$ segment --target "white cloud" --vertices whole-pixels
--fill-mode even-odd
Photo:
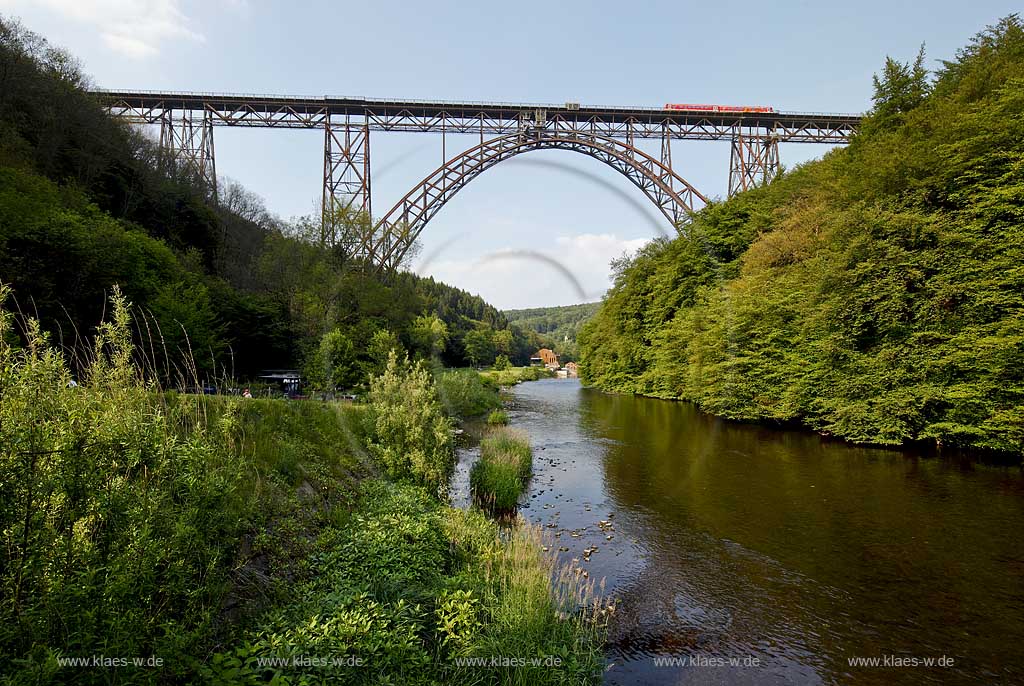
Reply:
[[[648,242],[647,238],[624,239],[612,234],[586,234],[559,236],[550,243],[532,251],[510,248],[483,255],[474,260],[435,259],[423,270],[437,279],[480,295],[489,302],[503,309],[569,304],[600,299],[611,284],[610,262],[626,253],[633,253]]]
[[[28,0],[9,0],[3,3],[12,7],[20,5],[44,6],[68,19],[96,30],[104,44],[112,50],[134,59],[147,58],[158,54],[163,43],[173,40],[204,41],[204,36],[190,27],[190,21],[180,8],[180,0]]]

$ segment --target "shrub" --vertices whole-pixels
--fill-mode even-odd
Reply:
[[[422,361],[413,364],[406,358],[400,360],[392,351],[385,372],[371,380],[367,407],[368,448],[374,459],[390,478],[410,479],[427,487],[436,492],[443,489],[454,464],[454,455],[451,422],[443,413],[430,373]]]
[[[343,497],[356,464],[347,455],[343,406],[164,393],[146,380],[134,362],[129,304],[115,290],[111,321],[101,326],[91,353],[78,354],[79,383],[72,387],[68,361],[41,335],[37,321],[24,321],[25,345],[17,348],[9,341],[14,319],[0,308],[0,596],[0,672],[18,682],[75,681],[79,683],[108,683],[109,675],[100,670],[60,671],[56,655],[157,655],[165,658],[162,680],[188,682],[208,647],[221,639],[225,602],[230,597],[234,612],[248,611],[248,602],[266,602],[269,587],[266,575],[253,575],[237,562],[244,540],[250,539],[279,579],[297,572],[308,541],[300,532],[312,528],[320,512]],[[296,495],[300,484],[311,496],[303,501]]]
[[[548,370],[544,367],[511,367],[500,371],[496,366],[495,369],[480,373],[485,378],[500,387],[512,386],[525,381],[532,381],[553,376],[553,373]]]
[[[445,371],[437,376],[438,394],[449,416],[468,417],[479,416],[500,406],[496,383],[472,369],[454,369]]]
[[[539,529],[522,527],[502,541],[496,525],[479,512],[447,508],[418,486],[372,481],[364,484],[358,506],[344,526],[330,529],[319,539],[314,560],[320,575],[296,588],[291,603],[264,616],[236,649],[214,656],[203,673],[213,683],[321,683],[332,680],[348,684],[480,684],[480,667],[457,667],[453,658],[473,656],[559,656],[561,667],[503,670],[495,683],[564,684],[599,683],[603,666],[601,647],[609,607],[595,599],[593,582],[583,582],[574,569],[557,567],[554,558],[544,553]],[[271,668],[258,664],[264,658],[293,658],[305,655],[330,655],[363,660],[364,667],[292,666]]]
[[[485,508],[496,514],[506,514],[515,510],[516,504],[532,471],[532,451],[525,433],[505,428],[491,430],[481,442],[480,457],[471,470],[470,483],[475,499]]]

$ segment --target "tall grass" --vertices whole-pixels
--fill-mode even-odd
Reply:
[[[506,411],[498,409],[499,410],[494,410],[487,416],[487,425],[498,425],[503,426],[509,424],[509,416]]]
[[[448,508],[434,494],[451,464],[451,434],[427,370],[394,360],[372,386],[368,406],[201,396],[162,391],[133,347],[129,303],[115,294],[110,321],[99,328],[94,345],[73,360],[79,379],[73,384],[68,355],[50,345],[34,320],[24,320],[17,334],[13,315],[0,311],[0,683],[190,683],[202,679],[217,683],[286,683],[498,683],[575,684],[599,681],[605,607],[592,604],[593,588],[543,555],[536,530],[521,528],[505,541],[482,513]],[[334,673],[313,666],[285,672],[256,665],[256,656],[363,656],[371,667]],[[457,656],[531,656],[556,655],[563,665],[541,671],[474,669],[455,665]],[[61,668],[58,657],[159,656],[160,670]],[[522,436],[506,430],[487,436],[488,455],[515,455],[518,480],[529,474],[529,447]],[[416,484],[364,480],[375,469]]]
[[[532,468],[532,452],[528,437],[524,432],[504,427],[491,428],[480,443],[480,456],[470,472],[470,486],[476,501],[491,512],[497,514],[507,514],[513,512],[530,476]]]
[[[224,628],[224,618],[273,591],[272,580],[292,575],[290,563],[304,554],[301,532],[343,500],[360,463],[347,452],[337,409],[163,393],[137,363],[128,302],[115,293],[110,321],[100,326],[93,345],[70,356],[50,345],[37,322],[0,310],[0,597],[0,675],[17,674],[15,681],[107,682],[113,675],[100,669],[72,674],[57,665],[58,656],[159,656],[165,660],[160,678],[181,681],[201,663]],[[268,529],[292,531],[292,535],[263,540]],[[255,574],[252,558],[264,559]],[[77,384],[72,384],[72,366],[78,370]]]

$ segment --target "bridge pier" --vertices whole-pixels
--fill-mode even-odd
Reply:
[[[369,123],[333,122],[327,117],[324,124],[325,137],[323,185],[323,207],[325,212],[353,210],[372,214],[371,198]]]
[[[736,127],[733,132],[731,148],[728,197],[770,182],[779,172],[778,137],[770,132],[766,135],[762,133],[744,133],[741,127]]]
[[[201,118],[194,118],[189,111],[182,110],[180,118],[176,120],[173,110],[166,110],[160,118],[160,137],[159,142],[160,164],[170,171],[184,171],[200,181],[210,192],[215,203],[217,199],[217,180],[214,147],[213,126],[213,111],[204,110]]]

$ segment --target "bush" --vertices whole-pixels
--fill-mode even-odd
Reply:
[[[500,406],[496,383],[472,369],[454,369],[445,371],[437,376],[438,394],[449,416],[466,417],[473,417],[482,415]]]
[[[494,410],[488,415],[487,424],[492,425],[507,425],[509,422],[509,415],[503,410]]]
[[[523,432],[502,428],[495,428],[490,431],[480,443],[480,457],[471,470],[470,477],[470,485],[476,501],[494,514],[506,514],[515,510],[518,500],[531,473],[532,467],[532,453],[528,438]]]
[[[147,381],[135,364],[128,302],[115,293],[111,321],[101,326],[91,353],[80,353],[76,361],[82,373],[74,387],[66,358],[48,344],[35,321],[24,322],[25,346],[11,344],[12,316],[0,309],[0,594],[0,673],[16,675],[16,682],[72,679],[56,662],[56,655],[157,655],[166,658],[162,678],[184,682],[218,638],[226,598],[234,599],[237,611],[245,598],[267,598],[267,576],[247,580],[237,564],[242,541],[267,528],[272,516],[282,542],[270,554],[271,569],[281,576],[289,575],[306,539],[296,533],[310,526],[319,509],[298,501],[295,487],[302,483],[324,507],[340,499],[355,463],[346,460],[343,425],[334,406],[166,394]],[[75,681],[106,683],[109,673],[83,670],[74,674]]]
[[[401,360],[392,351],[384,373],[371,379],[367,411],[368,449],[377,463],[390,478],[410,479],[436,492],[442,490],[454,465],[454,454],[451,422],[443,413],[430,373],[422,361],[412,364],[406,357]]]

